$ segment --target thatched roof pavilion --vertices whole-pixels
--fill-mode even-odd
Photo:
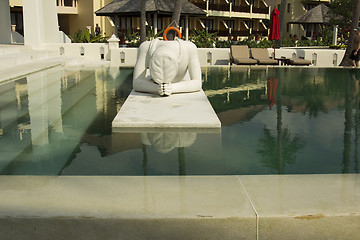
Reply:
[[[116,27],[119,29],[119,20],[115,20],[121,17],[140,17],[141,11],[141,0],[114,0],[114,1],[100,9],[95,12],[96,16],[105,16],[110,17],[113,21]],[[145,5],[146,11],[148,15],[152,20],[152,26],[156,35],[158,28],[157,22],[158,17],[171,17],[173,13],[175,2],[174,0],[145,0]],[[188,34],[189,26],[189,17],[206,16],[206,12],[200,8],[186,0],[183,0],[183,4],[181,14],[183,16],[185,16],[185,27],[184,25],[186,39],[188,39],[189,33]]]
[[[114,0],[114,1],[100,9],[94,13],[98,16],[104,16],[125,15],[140,15],[141,4],[141,0]],[[172,15],[174,8],[174,0],[146,0],[145,2],[146,12],[149,13],[168,15]],[[199,16],[206,15],[205,11],[193,4],[185,0],[184,0],[182,8],[182,14],[189,16]]]
[[[311,37],[311,40],[318,32],[319,34],[320,30],[323,26],[325,24],[329,23],[329,17],[327,16],[328,8],[325,4],[321,4],[299,16],[295,18],[291,21],[288,23],[293,24],[302,24],[307,31],[307,37]]]
[[[297,24],[324,24],[329,22],[329,18],[326,15],[328,11],[328,7],[326,5],[322,4],[319,5],[299,16],[293,19],[290,23]]]

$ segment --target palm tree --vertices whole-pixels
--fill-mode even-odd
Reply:
[[[283,29],[285,21],[284,18],[285,20],[285,14],[286,10],[287,0],[281,0],[280,9],[279,8],[280,12],[279,20],[280,30],[281,38],[283,38],[284,37],[282,31],[283,33]]]
[[[146,0],[141,0],[141,10],[140,27],[140,43],[144,43],[142,42],[146,41],[146,9],[145,4]]]
[[[350,29],[351,29],[345,54],[340,64],[340,66],[348,66],[350,65],[349,60],[350,55],[352,50],[354,38],[354,33],[353,29],[354,29],[359,26],[358,25],[360,13],[360,0],[355,0],[354,2],[352,16],[352,20]]]
[[[183,1],[184,0],[176,0],[174,6],[174,10],[172,15],[172,19],[171,22],[175,22],[176,25],[179,26],[180,18],[182,9]]]

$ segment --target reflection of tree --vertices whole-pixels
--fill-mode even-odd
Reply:
[[[343,160],[343,162],[342,167],[343,165],[342,173],[349,173],[350,158],[351,146],[351,141],[352,121],[352,104],[350,92],[351,92],[350,85],[350,80],[348,77],[345,82],[346,87],[345,90],[345,118],[344,139]]]
[[[304,145],[300,139],[296,137],[292,139],[290,132],[288,128],[282,128],[282,108],[281,79],[279,78],[277,91],[276,92],[277,123],[277,135],[275,138],[271,133],[271,132],[268,128],[264,127],[264,136],[258,140],[262,147],[257,152],[262,158],[261,162],[267,167],[275,170],[279,174],[283,174],[285,171],[286,164],[292,164],[296,162],[296,158],[295,153],[301,149]]]
[[[292,164],[296,162],[296,154],[305,144],[297,137],[292,138],[289,129],[286,128],[281,130],[281,135],[273,136],[270,130],[265,127],[264,132],[264,136],[259,139],[260,146],[262,147],[256,152],[262,157],[261,161],[263,165],[269,168],[276,170],[276,173],[283,174],[286,166],[286,164]]]
[[[319,112],[321,111],[326,113],[327,112],[327,108],[325,107],[324,100],[323,95],[324,97],[324,93],[320,87],[321,86],[316,86],[314,83],[314,86],[308,89],[307,93],[305,97],[306,103],[306,110],[304,111],[308,111],[309,117],[310,118],[314,117],[315,118],[317,117]]]
[[[359,74],[357,70],[356,72],[357,73],[353,75],[353,80],[355,85],[353,89],[353,95],[355,99],[354,103],[355,111],[354,123],[355,137],[355,151],[354,155],[355,161],[355,169],[354,169],[356,173],[359,173],[359,164],[358,160],[359,156],[359,137],[360,117],[360,81],[359,77],[355,77],[359,75],[355,75],[358,74]]]
[[[350,72],[350,77],[346,79],[345,84],[345,112],[344,135],[344,143],[343,154],[342,173],[347,173],[351,172],[350,167],[350,162],[352,142],[352,131],[354,127],[355,138],[354,143],[355,146],[354,149],[354,160],[355,164],[354,167],[354,171],[358,173],[359,171],[358,155],[359,135],[359,80],[359,76],[357,72]],[[355,111],[353,114],[353,109],[355,106]],[[354,119],[352,118],[354,113]]]

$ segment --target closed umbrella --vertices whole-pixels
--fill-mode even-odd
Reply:
[[[270,25],[270,27],[269,40],[274,40],[274,58],[275,60],[275,50],[276,42],[275,40],[280,40],[280,31],[279,20],[279,16],[280,12],[279,11],[275,6],[271,14]]]

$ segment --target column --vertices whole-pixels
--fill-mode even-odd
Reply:
[[[337,45],[337,39],[338,29],[338,25],[335,25],[333,28],[333,45]]]
[[[187,14],[185,17],[185,27],[186,41],[188,41],[189,35],[189,17]]]
[[[23,1],[23,7],[24,29],[24,37],[25,45],[30,46],[35,49],[39,49],[45,43],[59,43],[59,37],[58,24],[56,2],[55,0],[33,0],[31,1]]]
[[[154,15],[154,21],[153,25],[154,29],[154,34],[156,35],[158,31],[158,25],[157,27],[158,20],[156,12]]]
[[[0,44],[10,44],[11,42],[11,26],[10,11],[9,0],[0,0],[0,33],[1,31],[0,38]]]

